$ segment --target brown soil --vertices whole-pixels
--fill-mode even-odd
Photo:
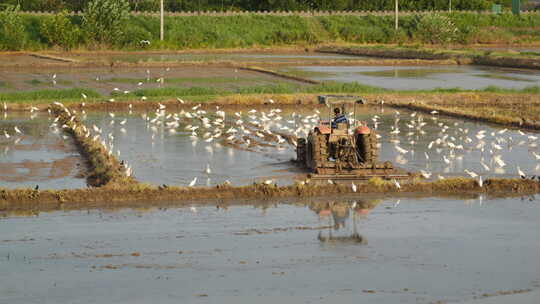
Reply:
[[[295,84],[306,84],[302,79],[296,80],[276,74],[263,73],[238,67],[228,67],[212,65],[202,68],[192,65],[187,65],[180,68],[141,67],[137,66],[124,68],[107,68],[95,69],[95,67],[83,68],[59,67],[39,69],[39,73],[34,74],[35,68],[22,68],[15,70],[6,69],[6,72],[0,75],[0,80],[8,84],[2,91],[9,92],[60,89],[83,88],[90,88],[105,96],[109,96],[116,86],[124,90],[132,91],[141,88],[136,84],[140,81],[144,83],[144,89],[151,89],[163,87],[162,83],[156,82],[158,78],[163,77],[165,86],[173,85],[179,87],[189,88],[195,86],[204,86],[221,89],[233,89],[245,86],[270,85],[280,81]],[[53,74],[57,75],[57,83],[53,85],[51,78]],[[83,102],[82,97],[73,99]]]
[[[513,68],[534,69],[540,69],[540,60],[531,58],[514,58],[510,57],[490,56],[475,56],[472,61],[473,64],[490,66],[507,67]]]
[[[451,60],[455,58],[447,54],[443,53],[435,53],[412,49],[398,49],[376,48],[367,48],[345,47],[339,47],[329,46],[327,47],[322,47],[317,50],[319,52],[351,55],[364,56],[383,58],[415,59],[432,60]]]
[[[87,183],[92,186],[103,186],[109,184],[114,184],[129,185],[137,183],[132,177],[126,176],[126,168],[111,154],[107,150],[99,141],[93,141],[91,137],[86,132],[86,128],[77,117],[74,113],[72,113],[67,109],[61,106],[53,105],[49,108],[58,118],[59,124],[68,126],[64,130],[67,134],[71,135],[82,156],[86,159],[86,163],[89,169],[87,179]]]
[[[372,100],[373,103],[380,103],[384,100],[384,104],[397,108],[402,108],[429,113],[435,110],[440,114],[455,117],[496,124],[523,129],[540,130],[540,102],[537,94],[508,94],[486,93],[454,93],[435,95],[433,94],[417,95],[413,97],[408,97],[392,95],[381,95]]]
[[[17,163],[0,163],[0,181],[9,182],[15,182],[38,181],[56,179],[68,177],[76,166],[80,161],[80,158],[71,156],[59,159],[52,162],[34,161],[25,161]],[[27,173],[20,173],[21,170],[25,171]]]
[[[237,201],[241,199],[299,198],[335,195],[354,194],[350,185],[318,185],[314,184],[285,186],[279,187],[275,185],[255,184],[250,186],[236,187],[221,185],[210,188],[194,188],[163,186],[157,188],[139,184],[134,184],[123,186],[115,185],[96,188],[54,191],[14,190],[0,190],[0,212],[24,211],[31,212],[58,210],[84,210],[98,208],[123,208],[185,206],[189,204],[210,204],[227,205],[228,201]],[[485,181],[484,187],[480,188],[475,180],[464,178],[456,178],[433,182],[414,180],[407,182],[402,182],[400,190],[392,182],[378,181],[371,181],[359,184],[356,195],[361,198],[368,194],[382,194],[388,196],[398,196],[420,194],[424,196],[454,196],[473,195],[482,193],[494,196],[506,196],[532,194],[540,192],[540,183],[535,181],[515,179],[489,179]]]
[[[293,76],[266,69],[258,67],[253,66],[249,67],[244,67],[240,69],[252,71],[275,76],[282,78],[298,81],[303,82],[310,84],[320,84],[320,82],[319,81],[311,80],[309,79],[296,76]]]
[[[0,61],[0,67],[11,67],[34,66],[60,65],[63,63],[57,61],[43,58],[40,58],[26,54],[27,53],[11,52],[7,53],[5,52],[0,53],[2,58]]]
[[[237,68],[247,67],[260,65],[271,66],[312,65],[339,66],[371,66],[375,65],[392,66],[398,65],[403,66],[410,66],[432,64],[448,65],[457,63],[456,61],[447,59],[429,60],[417,57],[401,58],[392,57],[371,59],[362,58],[346,60],[324,59],[318,59],[310,60],[300,59],[292,61],[286,61],[238,60],[170,61],[142,62],[130,62],[112,61],[108,59],[100,59],[100,55],[137,55],[144,54],[148,55],[155,54],[198,54],[202,53],[215,54],[206,50],[202,52],[191,51],[181,52],[120,52],[80,53],[33,53],[29,54],[25,53],[0,53],[0,67],[7,69],[15,69],[19,70],[41,68],[97,68],[101,67],[120,68],[154,68],[202,66]],[[225,53],[263,53],[268,54],[284,52],[280,49],[258,51],[256,48],[252,50],[239,52],[229,51]],[[302,54],[307,54],[294,49],[293,53]]]
[[[21,144],[17,144],[9,147],[11,150],[18,151],[35,151],[44,149],[51,151],[72,152],[76,150],[71,146],[66,144],[66,141],[58,140],[52,143],[43,143]]]

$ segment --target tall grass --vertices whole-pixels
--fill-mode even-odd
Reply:
[[[404,16],[400,18],[400,30],[395,32],[393,18],[389,16],[316,16],[312,17],[248,15],[234,16],[170,16],[165,18],[165,41],[159,42],[159,18],[150,16],[132,16],[128,18],[124,34],[112,47],[123,49],[190,49],[213,48],[232,48],[262,46],[297,45],[311,45],[319,43],[339,42],[374,43],[406,42],[410,43],[421,42],[418,32],[422,26],[421,16],[417,15]],[[522,35],[527,42],[540,41],[540,14],[525,14],[517,16],[510,14],[495,15],[470,13],[445,14],[457,28],[459,34],[455,42],[465,43],[476,42],[499,42],[519,40]],[[40,25],[51,16],[21,15],[28,43],[23,46],[14,46],[18,49],[48,49],[47,41],[40,31]],[[89,47],[96,44],[84,30],[80,42],[82,47]],[[70,20],[74,27],[81,27],[80,17],[71,15]],[[141,46],[140,40],[151,40],[151,45]]]

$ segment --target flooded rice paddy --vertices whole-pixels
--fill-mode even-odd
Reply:
[[[246,185],[271,179],[281,185],[286,185],[305,178],[305,172],[292,162],[296,157],[294,139],[305,136],[321,120],[327,120],[328,109],[322,105],[313,110],[270,106],[226,108],[173,107],[147,112],[94,112],[84,115],[84,122],[90,131],[89,135],[101,141],[120,159],[133,169],[133,175],[138,181],[158,185],[164,184],[186,186],[195,180],[194,186],[213,186],[227,182],[237,185]],[[520,170],[528,179],[540,175],[540,151],[538,134],[430,114],[424,114],[403,110],[398,111],[381,107],[358,107],[356,119],[366,122],[379,135],[380,161],[391,161],[396,166],[411,172],[422,172],[427,179],[435,179],[460,176],[486,179],[490,177],[518,178]],[[0,122],[2,185],[6,187],[33,187],[38,183],[42,189],[85,188],[82,159],[67,136],[51,127],[54,118],[45,114],[18,113],[8,115]],[[19,127],[21,135],[13,129]],[[9,138],[2,133],[5,129]]]
[[[105,96],[109,95],[129,93],[141,89],[172,88],[185,88],[200,87],[229,90],[233,91],[244,87],[273,85],[281,83],[288,83],[301,84],[297,81],[285,80],[278,77],[256,72],[232,68],[204,67],[182,67],[180,68],[72,68],[44,68],[30,71],[25,69],[7,70],[0,75],[0,92],[10,92],[31,91],[49,89],[62,89],[81,88],[92,89]]]
[[[441,199],[391,199],[356,201],[352,198],[335,201],[331,199],[280,205],[276,202],[253,202],[257,207],[244,206],[125,210],[90,210],[82,212],[55,212],[23,217],[8,216],[0,220],[0,265],[3,274],[0,278],[0,302],[5,303],[179,303],[298,302],[321,303],[411,303],[460,302],[502,293],[524,293],[538,289],[540,285],[540,269],[537,261],[540,249],[537,233],[539,227],[540,205],[533,197],[510,199],[488,199],[480,198],[465,200]]]
[[[540,244],[538,237],[540,206],[535,196],[497,200],[482,196],[459,199],[425,198],[344,197],[301,200],[233,202],[183,208],[156,208],[38,213],[0,213],[0,303],[220,303],[259,302],[357,303],[359,299],[371,303],[416,303],[461,302],[489,296],[518,293],[500,303],[512,302],[518,295],[533,303],[540,287]],[[154,184],[212,186],[228,181],[237,186],[270,179],[283,186],[306,177],[290,160],[295,158],[294,138],[305,136],[320,120],[329,117],[327,107],[277,107],[269,100],[267,106],[249,107],[156,106],[157,111],[95,112],[82,114],[91,136],[103,142],[120,160],[126,161],[138,181]],[[380,135],[380,161],[391,161],[397,166],[432,180],[453,176],[490,177],[517,177],[521,171],[526,179],[540,176],[539,134],[428,114],[377,107],[360,107],[356,119],[365,121]],[[0,188],[24,187],[46,189],[83,188],[82,160],[69,137],[52,127],[54,117],[45,114],[9,113],[0,118]],[[0,75],[0,92],[79,87],[93,88],[103,94],[120,94],[142,88],[207,86],[230,88],[280,82],[274,77],[233,68],[175,68],[10,70]],[[539,73],[510,70],[439,66],[435,67],[324,67],[301,67],[308,77],[386,86],[397,89],[419,89],[441,87],[482,88],[488,85],[517,88],[538,84]],[[242,54],[243,60],[278,61],[310,60],[298,55],[276,55]],[[198,60],[193,58],[139,58],[131,56],[125,60],[143,61]],[[333,54],[312,60],[338,60]]]
[[[202,108],[165,109],[156,112],[108,113],[91,113],[86,118],[85,123],[92,131],[92,136],[98,135],[122,159],[132,166],[135,178],[140,181],[154,184],[187,185],[196,178],[196,186],[215,185],[228,181],[235,185],[244,185],[271,178],[283,185],[306,177],[291,161],[296,158],[295,147],[284,139],[288,136],[303,137],[321,120],[327,119],[327,108],[321,106],[311,111],[287,107],[280,109],[270,106],[265,107],[228,109]],[[540,175],[540,152],[538,134],[445,117],[408,111],[397,111],[385,108],[359,107],[356,119],[367,122],[378,133],[381,152],[379,160],[392,162],[397,166],[411,172],[424,172],[427,179],[440,179],[448,177],[462,176],[486,179],[490,177],[519,177],[518,170],[523,172],[528,179]]]
[[[84,188],[87,184],[83,177],[86,170],[82,159],[70,138],[64,135],[57,128],[51,128],[52,118],[43,114],[32,114],[11,113],[0,116],[0,188],[33,188],[37,185],[42,189]]]
[[[428,66],[346,66],[339,66],[339,61],[349,61],[363,57],[316,53],[285,53],[281,54],[265,53],[195,54],[136,54],[103,55],[77,58],[83,61],[101,60],[108,62],[106,66],[99,67],[69,68],[61,64],[35,69],[29,69],[24,67],[7,69],[0,76],[0,92],[12,92],[54,89],[86,88],[95,90],[105,96],[130,92],[141,89],[168,88],[212,88],[235,92],[241,88],[285,84],[300,86],[306,84],[292,80],[257,72],[233,68],[218,67],[209,65],[203,68],[198,66],[145,67],[131,68],[114,66],[116,62],[131,62],[135,63],[154,62],[177,62],[225,60],[237,63],[255,63],[259,66],[281,63],[282,67],[270,68],[293,75],[320,81],[356,82],[367,85],[397,90],[425,90],[437,88],[482,89],[493,86],[504,88],[519,89],[540,84],[540,75],[539,71],[477,66]],[[49,63],[50,59],[38,59],[33,57],[28,66],[40,60]],[[320,64],[338,61],[337,66],[325,66]],[[8,62],[17,62],[17,56],[9,56]]]
[[[203,133],[210,132],[214,135],[213,129],[203,132],[195,139],[191,138],[191,132],[185,129],[189,124],[196,125],[192,120],[186,120],[176,127],[167,127],[167,120],[161,120],[151,123],[146,118],[156,119],[152,114],[116,114],[113,119],[106,113],[97,114],[93,113],[88,116],[85,123],[90,126],[97,125],[102,131],[103,136],[113,147],[113,151],[120,151],[119,159],[127,161],[133,168],[135,178],[140,181],[156,184],[186,185],[196,176],[198,180],[195,185],[200,186],[211,186],[222,183],[228,180],[237,185],[250,184],[262,178],[275,177],[284,178],[290,182],[295,172],[290,162],[292,153],[284,144],[281,148],[270,149],[263,147],[256,151],[247,147],[235,147],[222,144],[221,139],[207,143]],[[112,134],[112,142],[107,134]],[[210,166],[210,173],[205,172]]]
[[[397,90],[426,90],[438,88],[482,89],[492,86],[513,89],[522,89],[526,87],[540,85],[540,72],[515,69],[472,66],[457,66],[416,66],[412,67],[400,66],[393,67],[387,66],[304,66],[284,69],[290,72],[296,70],[307,74],[314,73],[309,78],[321,81],[356,82],[367,85]]]

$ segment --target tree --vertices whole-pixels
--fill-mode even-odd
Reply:
[[[92,40],[99,43],[104,43],[112,45],[117,43],[123,32],[125,23],[129,15],[129,3],[125,0],[92,0],[88,4],[83,13],[83,28]]]

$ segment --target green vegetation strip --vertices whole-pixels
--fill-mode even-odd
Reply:
[[[91,89],[86,89],[74,88],[72,89],[55,89],[35,90],[29,91],[7,92],[0,93],[0,102],[12,103],[31,102],[29,103],[38,102],[43,102],[59,100],[82,100],[82,94],[85,94],[89,98],[103,98],[100,94]],[[31,83],[37,85],[41,83],[39,80],[30,80]]]
[[[58,118],[58,122],[62,127],[62,129],[74,139],[75,143],[81,154],[87,161],[89,172],[87,178],[87,183],[92,186],[98,187],[105,186],[130,185],[136,183],[134,179],[126,175],[126,168],[118,162],[118,160],[103,146],[101,142],[91,137],[89,131],[77,117],[74,113],[59,104],[51,106],[52,113]]]
[[[168,186],[157,187],[141,184],[116,184],[112,186],[85,189],[56,191],[52,190],[39,191],[30,189],[0,190],[0,212],[19,211],[83,210],[93,208],[118,208],[164,206],[180,206],[188,204],[208,204],[209,200],[216,200],[223,202],[244,199],[291,198],[313,197],[332,195],[356,195],[361,198],[368,194],[382,194],[386,196],[402,196],[419,194],[429,196],[446,196],[486,194],[494,196],[508,196],[532,194],[540,192],[540,183],[536,181],[520,179],[488,179],[484,182],[483,187],[479,186],[476,180],[467,178],[451,178],[430,182],[417,179],[406,181],[401,181],[401,188],[397,188],[393,181],[386,181],[376,178],[358,185],[356,194],[352,190],[350,185],[308,184],[297,184],[289,186],[268,185],[259,183],[248,186],[238,187],[224,185],[208,188],[195,188]]]
[[[248,86],[235,89],[223,89],[203,87],[195,87],[187,88],[175,87],[137,90],[131,93],[131,96],[140,97],[144,96],[149,97],[170,97],[172,98],[182,96],[220,96],[236,94],[322,94],[326,93],[343,94],[348,94],[393,93],[408,95],[412,95],[420,93],[434,93],[432,94],[445,93],[476,92],[509,93],[540,93],[540,86],[530,86],[523,89],[507,89],[494,86],[490,86],[484,89],[476,90],[468,90],[456,88],[449,88],[447,89],[439,88],[428,90],[394,90],[365,85],[355,82],[351,83],[331,82],[324,82],[316,85],[301,85],[285,84],[254,86]]]
[[[490,43],[508,44],[531,43],[540,41],[540,14],[485,14],[466,12],[418,14],[401,16],[399,30],[394,30],[394,17],[389,15],[345,16],[272,16],[251,14],[231,16],[165,16],[165,41],[159,41],[159,16],[113,15],[110,10],[93,18],[101,23],[84,22],[84,16],[62,15],[50,16],[30,15],[14,10],[5,12],[0,21],[0,50],[39,50],[57,48],[95,48],[135,50],[147,49],[162,50],[232,48],[244,48],[266,46],[297,45],[317,45],[323,43],[406,43],[438,44],[443,43],[459,44]],[[150,41],[149,45],[140,41]]]

